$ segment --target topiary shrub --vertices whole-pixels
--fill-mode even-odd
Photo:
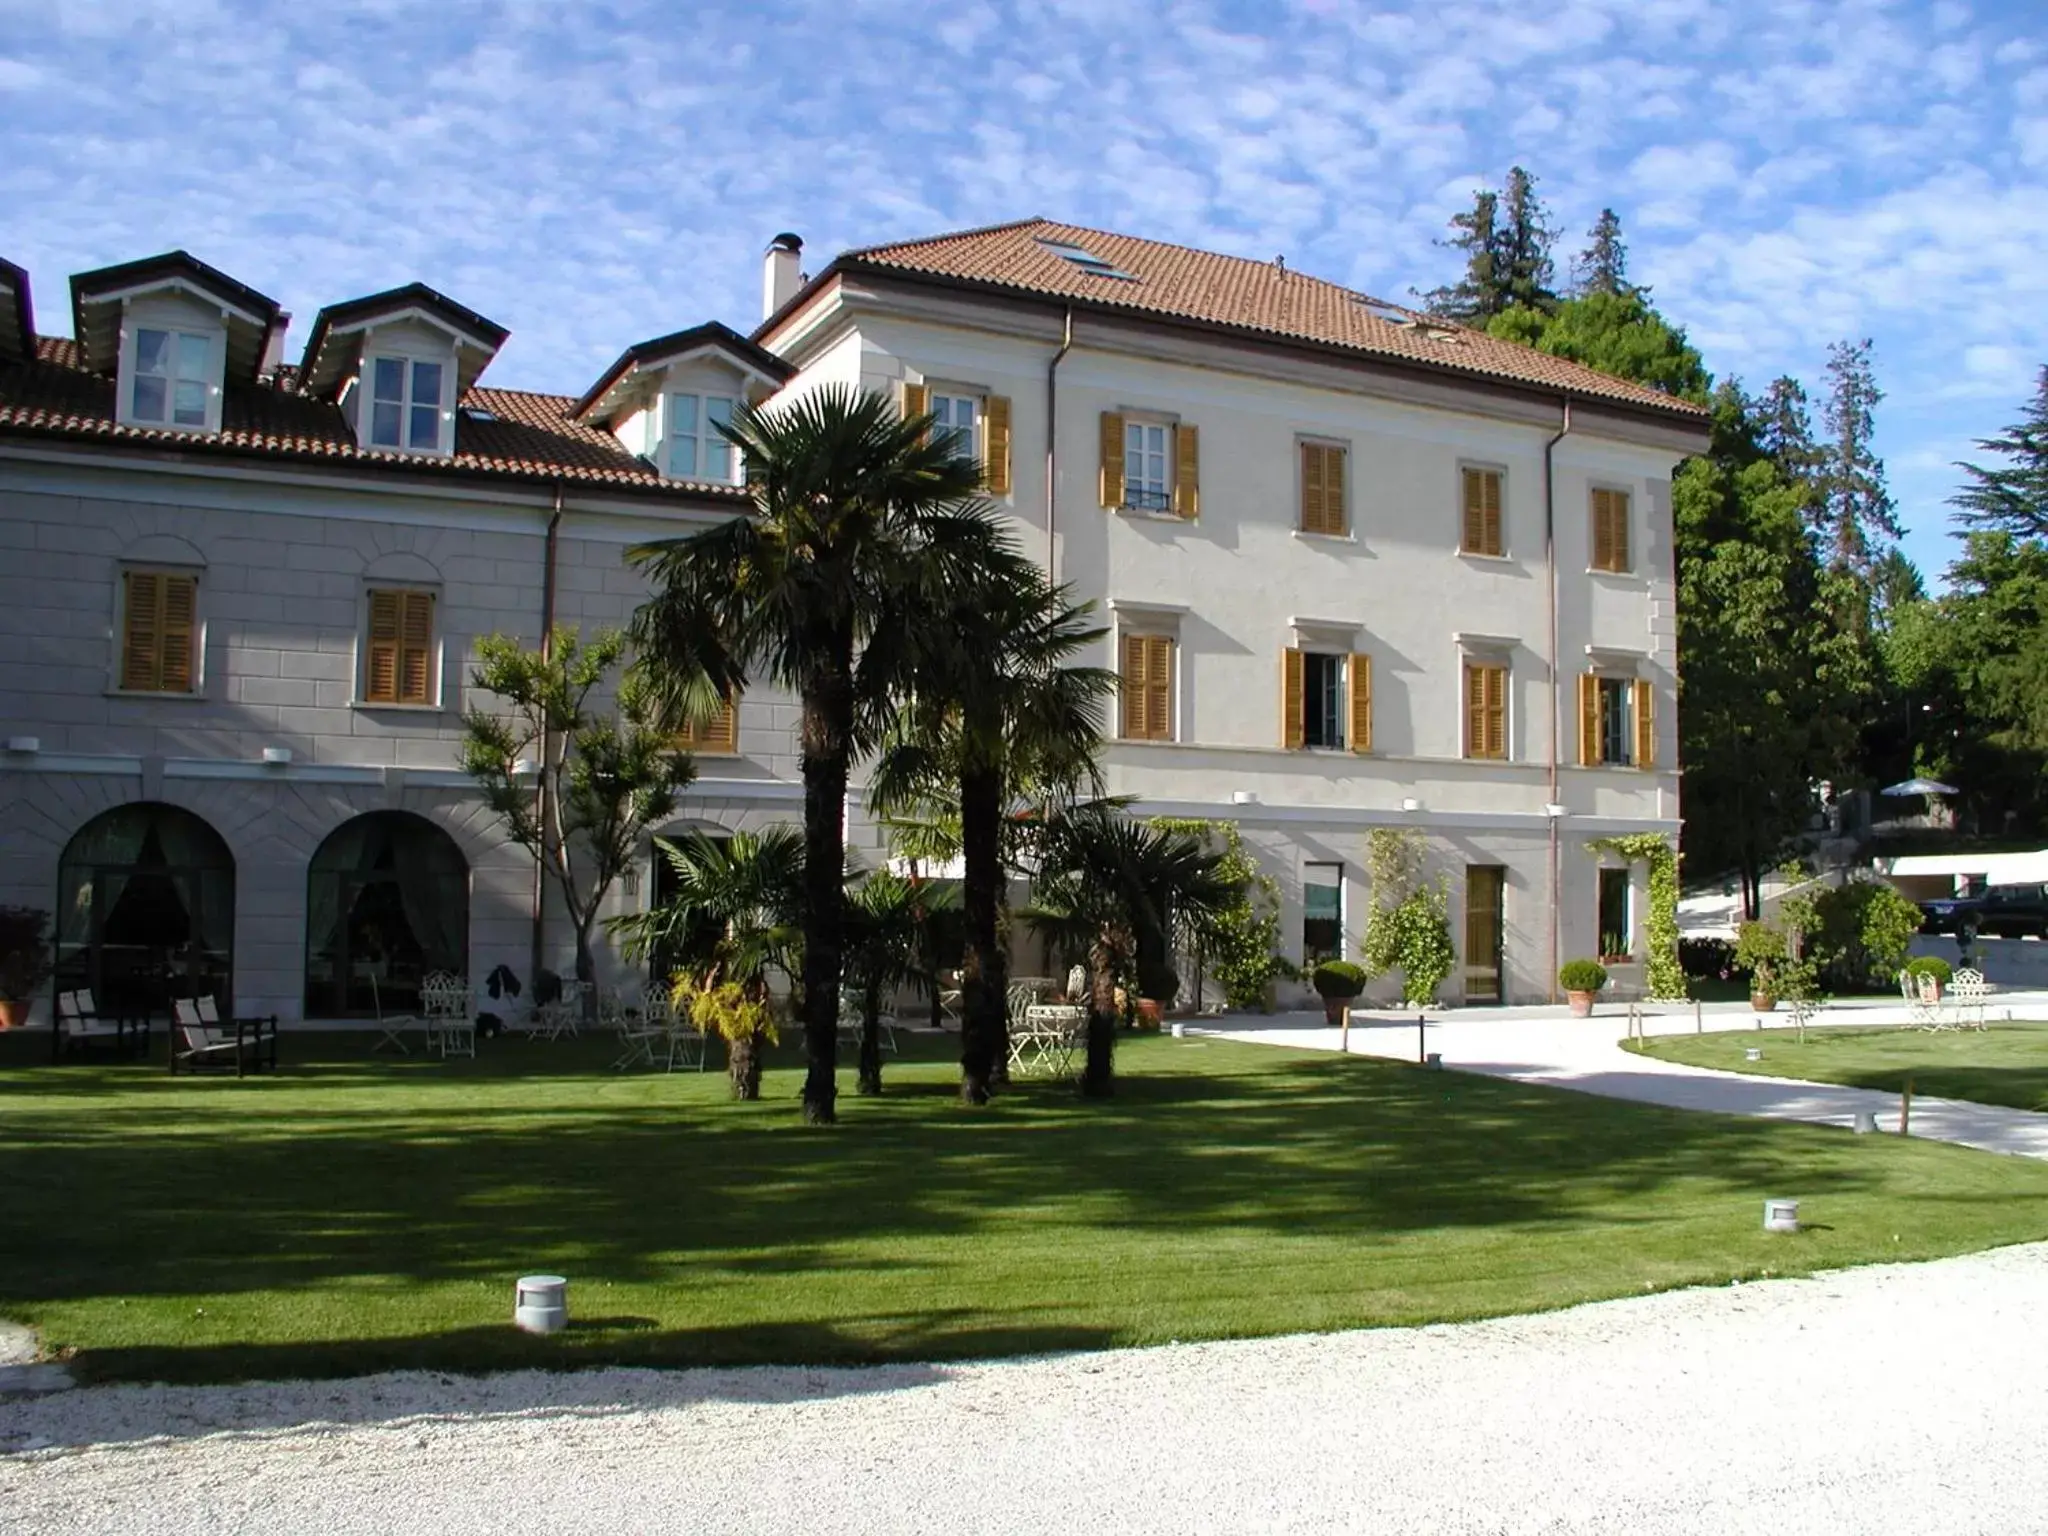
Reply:
[[[1363,967],[1349,961],[1333,960],[1319,963],[1312,972],[1311,981],[1316,992],[1327,1001],[1348,1001],[1361,995],[1369,978]]]
[[[1838,989],[1869,985],[1886,986],[1904,965],[1911,941],[1923,918],[1918,906],[1886,882],[1873,879],[1853,879],[1814,898],[1815,933],[1812,953],[1829,985]]]
[[[1595,993],[1603,989],[1608,980],[1608,971],[1596,960],[1581,958],[1568,961],[1561,968],[1559,974],[1559,985],[1568,992]]]
[[[1901,969],[1907,974],[1915,977],[1930,976],[1940,985],[1945,986],[1952,980],[1953,970],[1949,962],[1938,957],[1913,957],[1906,961]]]

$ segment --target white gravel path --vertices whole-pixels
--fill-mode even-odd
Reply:
[[[2048,1530],[2047,1243],[1952,1260],[1633,1299],[1493,1322],[930,1368],[500,1376],[476,1381],[404,1373],[349,1382],[204,1389],[110,1388],[0,1405],[0,1439],[50,1447],[0,1457],[0,1531],[39,1533],[466,1533],[1099,1531],[1616,1532],[2017,1533]]]

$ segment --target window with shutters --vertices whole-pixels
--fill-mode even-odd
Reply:
[[[1630,495],[1627,491],[1609,488],[1596,488],[1591,492],[1592,552],[1591,566],[1594,570],[1615,573],[1626,573],[1632,570],[1630,539]]]
[[[1652,767],[1654,762],[1654,693],[1647,679],[1587,672],[1580,677],[1580,764],[1587,766]]]
[[[1464,711],[1464,754],[1467,758],[1502,760],[1508,757],[1506,704],[1508,669],[1504,664],[1480,660],[1466,660],[1463,670]]]
[[[1364,653],[1289,648],[1282,655],[1282,746],[1291,749],[1349,750],[1358,754],[1372,751],[1371,657]]]
[[[1122,636],[1121,679],[1121,735],[1124,739],[1165,741],[1174,740],[1173,683],[1176,642],[1172,635],[1127,633]]]
[[[117,689],[124,692],[185,695],[197,694],[200,684],[201,632],[197,614],[198,576],[191,572],[131,569],[122,572],[121,640]]]
[[[1138,416],[1120,411],[1104,411],[1100,419],[1100,503],[1104,508],[1195,518],[1199,509],[1199,436],[1195,425],[1164,418]]]
[[[673,744],[680,749],[702,755],[735,755],[737,751],[737,698],[729,696],[720,708],[709,718],[701,721],[693,721],[675,735]]]
[[[433,706],[438,702],[436,652],[434,626],[435,594],[422,589],[371,589],[367,595],[367,638],[364,650],[362,698],[366,704]]]
[[[982,464],[987,493],[1000,496],[1012,493],[1012,450],[1011,403],[1008,397],[942,383],[908,383],[903,388],[903,409],[906,417],[929,415],[934,441],[954,446],[959,454]]]
[[[1348,450],[1344,445],[1306,440],[1299,443],[1300,477],[1300,532],[1343,537],[1348,531],[1347,496],[1347,472]]]
[[[1504,473],[1498,469],[1479,466],[1464,466],[1461,471],[1462,500],[1461,553],[1499,558],[1505,554],[1503,514]]]

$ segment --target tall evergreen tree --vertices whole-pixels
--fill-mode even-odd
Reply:
[[[1957,464],[1967,478],[1966,487],[1951,499],[1957,521],[1974,530],[2007,532],[2028,539],[2048,539],[2048,366],[2040,369],[2036,391],[2022,418],[1997,437],[1977,440],[1982,452],[2004,456],[2008,462],[2004,467],[1986,468],[1970,463]]]
[[[1762,398],[1754,403],[1752,414],[1757,426],[1757,444],[1788,477],[1812,484],[1818,477],[1822,456],[1813,436],[1808,395],[1801,383],[1789,376],[1780,376],[1771,383]]]
[[[1436,243],[1464,254],[1466,269],[1457,282],[1434,289],[1421,296],[1430,314],[1462,323],[1479,324],[1508,307],[1500,274],[1496,267],[1501,242],[1497,230],[1498,194],[1484,188],[1475,192],[1472,210],[1452,216],[1453,235]]]
[[[1859,343],[1839,342],[1830,347],[1828,369],[1830,392],[1822,412],[1828,439],[1822,450],[1820,498],[1816,506],[1817,526],[1831,566],[1867,578],[1877,553],[1903,533],[1885,482],[1884,464],[1874,449],[1874,409],[1885,398],[1875,379],[1871,356],[1872,342],[1867,338]]]
[[[1536,179],[1520,166],[1512,167],[1501,199],[1499,228],[1500,250],[1497,264],[1509,304],[1549,311],[1555,309],[1559,300],[1554,290],[1554,264],[1551,252],[1558,232],[1549,224],[1547,211],[1536,192]]]
[[[1557,234],[1535,189],[1536,179],[1519,165],[1511,170],[1504,193],[1485,188],[1475,191],[1472,210],[1452,217],[1453,236],[1437,243],[1465,254],[1466,270],[1458,281],[1421,295],[1432,315],[1482,328],[1491,318],[1519,305],[1547,313],[1557,307],[1552,249]]]
[[[1648,292],[1632,284],[1627,277],[1627,252],[1618,215],[1610,208],[1603,208],[1598,219],[1588,232],[1589,243],[1574,262],[1574,291],[1577,298],[1598,294],[1617,296]]]

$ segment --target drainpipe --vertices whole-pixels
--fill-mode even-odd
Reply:
[[[1057,391],[1056,376],[1058,367],[1071,349],[1073,334],[1073,313],[1070,305],[1065,312],[1062,343],[1050,361],[1047,376],[1046,494],[1047,578],[1056,585],[1058,579],[1055,564],[1056,482],[1057,459],[1055,430]]]
[[[540,647],[543,660],[551,656],[556,604],[558,533],[563,511],[562,482],[559,477],[553,481],[551,510],[545,533]],[[545,889],[542,851],[536,849],[532,881],[529,986],[537,986],[545,950]],[[544,731],[539,746],[541,772],[536,776],[534,816],[544,835],[548,810],[545,792],[545,769],[551,749],[550,735]]]
[[[1571,431],[1571,402],[1563,399],[1560,429],[1544,445],[1545,552],[1548,596],[1549,700],[1548,804],[1559,804],[1560,687],[1558,625],[1558,589],[1553,449]],[[1549,894],[1549,978],[1547,994],[1553,1004],[1558,1000],[1558,973],[1560,966],[1560,928],[1561,882],[1559,817],[1546,811],[1548,834]]]

